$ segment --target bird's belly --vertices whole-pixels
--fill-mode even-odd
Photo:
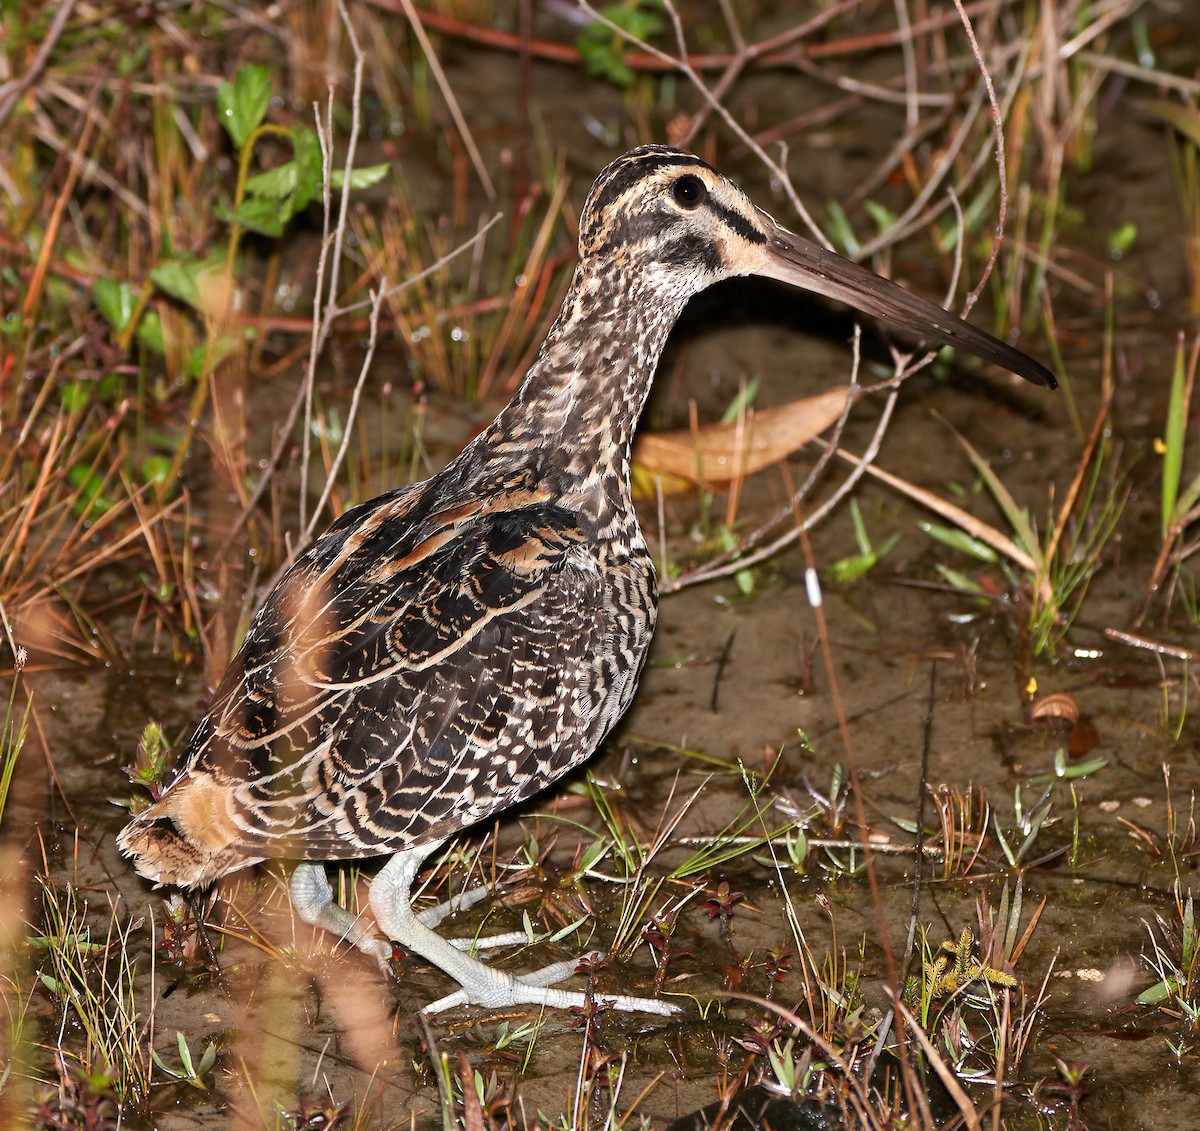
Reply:
[[[641,553],[635,553],[621,568],[608,570],[609,581],[607,607],[610,628],[606,635],[607,646],[599,664],[598,681],[605,693],[598,714],[594,746],[598,746],[627,710],[635,694],[649,651],[657,619],[657,587],[652,561],[643,548]]]

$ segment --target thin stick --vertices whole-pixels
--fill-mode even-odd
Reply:
[[[315,278],[312,323],[308,363],[305,370],[300,403],[304,404],[304,417],[301,438],[301,457],[298,519],[301,529],[306,525],[308,479],[311,457],[311,429],[316,363],[323,348],[329,322],[328,305],[325,316],[321,315],[322,306],[325,302],[327,261],[331,245],[330,232],[332,180],[332,109],[333,91],[329,91],[328,122],[323,124],[318,105],[314,102],[313,109],[317,135],[322,154],[322,187],[323,221],[322,236]],[[289,430],[294,417],[289,416]]]
[[[851,474],[826,501],[804,518],[801,526],[794,526],[772,541],[744,555],[740,547],[728,552],[711,562],[675,579],[662,582],[662,593],[670,592],[686,586],[729,575],[767,559],[795,541],[806,531],[812,529],[828,515],[854,487],[863,474],[874,470],[871,465],[881,445],[898,399],[898,386],[890,392],[870,445]],[[751,545],[758,536],[757,532],[742,545]],[[760,531],[778,524],[773,518]]]
[[[327,505],[350,442],[364,384],[372,364],[378,340],[378,320],[383,301],[383,288],[371,293],[372,304],[368,345],[354,389],[341,442],[327,474],[325,486],[311,518],[300,539],[301,546],[311,540],[320,517]]]
[[[302,395],[294,399],[263,473],[250,496],[247,505],[232,527],[226,541],[225,546],[238,534],[262,498],[289,442],[300,408],[304,402]],[[500,220],[503,214],[497,212],[477,233],[419,272],[388,290],[382,291],[381,297],[385,299],[400,293],[444,268],[447,264],[476,245]],[[369,304],[374,300],[369,299],[345,308],[335,308],[337,316]]]
[[[21,96],[39,76],[47,63],[76,5],[77,0],[65,0],[58,7],[34,58],[26,72],[18,79],[5,84],[5,88],[0,91],[0,125],[4,122]]]
[[[336,301],[342,254],[347,226],[352,174],[361,124],[362,85],[365,57],[342,0],[338,0],[337,9],[348,38],[354,60],[351,105],[352,115],[337,222],[330,237],[332,188],[333,121],[334,89],[331,83],[329,88],[325,124],[314,104],[316,130],[322,154],[322,183],[323,221],[322,243],[318,261],[309,360],[304,383],[304,419],[299,498],[299,527],[307,529],[309,524],[306,520],[309,469],[311,465],[311,429],[316,366],[339,312]],[[322,299],[326,306],[321,314]]]
[[[452,88],[444,73],[412,0],[399,0],[436,80],[489,201],[496,200],[496,191]]]
[[[963,306],[964,315],[973,307],[991,275],[997,261],[1006,223],[1008,198],[1003,120],[998,99],[988,68],[977,39],[970,18],[964,8],[962,0],[953,0],[976,61],[987,95],[992,114],[995,145],[995,157],[999,186],[999,195],[995,236],[988,256],[975,287],[967,294]]]

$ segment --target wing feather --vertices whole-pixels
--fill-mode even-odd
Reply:
[[[206,851],[253,860],[273,854],[333,860],[381,853],[444,836],[524,799],[593,752],[609,722],[601,661],[612,626],[602,571],[578,515],[529,490],[517,488],[478,503],[456,501],[439,507],[412,492],[394,492],[345,517],[306,552],[266,601],[186,751],[175,783],[142,818],[146,826],[167,816],[186,840],[204,839]],[[189,795],[221,814],[220,833],[189,815]]]

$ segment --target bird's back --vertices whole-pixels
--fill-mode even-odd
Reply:
[[[335,860],[377,855],[440,839],[522,801],[583,760],[593,751],[631,700],[654,626],[653,569],[635,523],[606,521],[602,528],[526,467],[481,481],[453,467],[438,478],[385,495],[346,514],[298,560],[260,610],[183,757],[173,785],[122,833],[120,843],[145,876],[188,887],[268,857]]]

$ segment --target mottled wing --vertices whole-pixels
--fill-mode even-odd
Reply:
[[[446,835],[527,797],[589,754],[607,730],[605,642],[610,620],[601,573],[576,515],[532,491],[511,492],[417,516],[421,499],[407,492],[383,499],[337,524],[296,564],[262,609],[185,756],[181,781],[205,777],[221,788],[230,825],[227,847],[255,858],[270,855],[332,859],[382,853]]]

